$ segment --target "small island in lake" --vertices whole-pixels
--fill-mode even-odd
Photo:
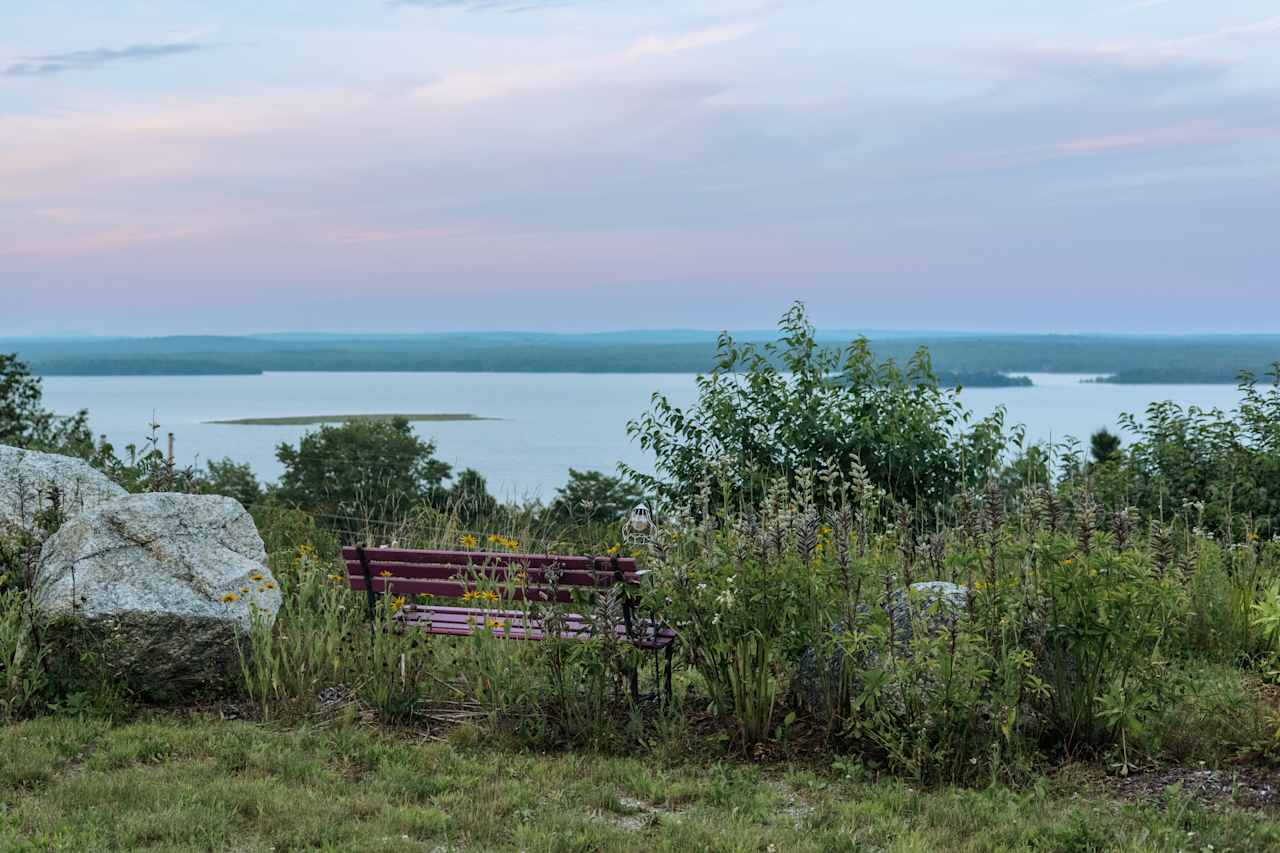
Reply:
[[[1026,375],[1010,375],[993,371],[964,372],[940,371],[937,376],[940,385],[944,387],[996,388],[1033,387],[1033,381]]]
[[[221,425],[296,426],[348,423],[354,421],[388,421],[396,419],[402,419],[413,422],[485,421],[497,419],[462,413],[398,414],[362,414],[295,416],[259,418],[249,418],[211,421],[206,423]]]

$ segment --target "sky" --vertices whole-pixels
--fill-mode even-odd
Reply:
[[[875,0],[115,0],[5,0],[0,7],[0,335],[430,331],[492,329],[764,328],[800,298],[821,327],[1141,333],[1277,331],[1280,317],[1280,9],[1274,0]]]

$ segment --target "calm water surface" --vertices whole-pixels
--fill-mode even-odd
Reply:
[[[566,480],[569,467],[612,471],[620,460],[646,470],[651,460],[626,436],[626,422],[646,411],[651,393],[661,390],[677,405],[687,405],[696,398],[695,376],[673,374],[331,373],[274,373],[257,376],[211,377],[45,377],[45,404],[61,413],[87,407],[95,433],[104,433],[119,448],[146,438],[153,417],[176,436],[177,457],[182,465],[226,457],[251,464],[262,479],[275,479],[281,471],[273,453],[280,442],[294,442],[313,427],[214,425],[206,422],[236,418],[403,412],[459,412],[499,419],[490,421],[419,423],[415,429],[436,441],[438,456],[457,467],[474,467],[488,478],[491,492],[504,498],[548,497]],[[1129,386],[1081,383],[1082,375],[1033,374],[1034,388],[966,389],[961,397],[978,416],[1004,404],[1009,422],[1026,424],[1029,440],[1086,437],[1100,426],[1115,428],[1119,412],[1142,412],[1151,401],[1170,399],[1186,404],[1232,408],[1238,401],[1238,390],[1228,385]]]

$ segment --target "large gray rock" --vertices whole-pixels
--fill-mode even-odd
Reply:
[[[887,648],[888,635],[884,637],[885,646],[873,646],[851,656],[845,656],[842,645],[848,630],[843,623],[835,623],[830,629],[833,642],[826,648],[810,647],[803,652],[798,663],[792,687],[796,695],[813,710],[821,712],[832,698],[840,694],[846,668],[850,668],[848,689],[855,691],[861,689],[861,672],[882,667],[882,654]],[[896,589],[884,608],[887,618],[892,622],[895,654],[911,656],[910,644],[917,626],[923,626],[930,638],[947,629],[951,620],[964,620],[967,612],[968,587],[941,581],[927,581],[912,584],[909,590]],[[864,604],[856,614],[859,620],[866,618],[869,612]]]
[[[27,531],[43,539],[43,526],[36,521],[47,522],[42,516],[54,506],[55,496],[64,518],[95,508],[106,502],[125,496],[127,491],[83,461],[65,456],[29,451],[7,446],[0,446],[0,535],[7,529]]]
[[[950,620],[960,618],[967,612],[968,592],[967,587],[943,581],[928,581],[911,584],[909,593],[900,589],[895,592],[891,603],[887,609],[894,626],[895,642],[902,644],[908,643],[913,637],[915,625],[922,620],[930,636],[936,636],[937,632],[946,627]]]
[[[266,565],[264,545],[251,517],[239,503],[226,497],[154,493],[122,497],[72,518],[44,543],[36,576],[35,604],[52,637],[63,637],[64,650],[88,649],[102,667],[143,697],[167,700],[217,692],[234,676],[239,658],[237,643],[247,633],[254,608],[273,621],[282,596]]]

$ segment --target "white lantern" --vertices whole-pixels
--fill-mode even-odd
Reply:
[[[623,537],[629,543],[648,543],[651,539],[655,528],[655,524],[648,508],[643,505],[636,505],[623,525]]]

